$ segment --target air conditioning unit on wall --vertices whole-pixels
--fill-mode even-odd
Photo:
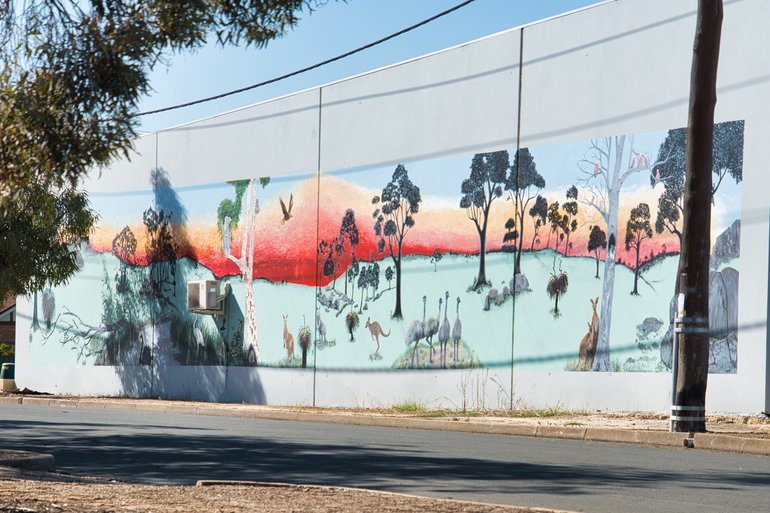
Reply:
[[[216,280],[197,280],[187,282],[187,309],[192,312],[201,313],[209,313],[223,310],[223,305],[224,297],[220,297],[220,282]]]

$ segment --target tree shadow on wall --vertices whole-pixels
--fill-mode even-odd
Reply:
[[[187,282],[192,279],[209,278],[207,271],[199,271],[195,248],[188,234],[188,211],[182,199],[173,188],[167,172],[161,168],[154,168],[149,175],[155,201],[143,213],[145,247],[141,248],[146,256],[146,267],[139,267],[131,284],[123,287],[105,287],[103,304],[118,303],[124,306],[121,311],[132,328],[106,341],[107,351],[112,346],[131,350],[112,351],[114,357],[103,362],[107,365],[114,365],[126,393],[131,395],[164,396],[169,393],[176,397],[199,397],[213,399],[222,395],[226,376],[212,370],[182,371],[183,366],[223,366],[227,360],[227,347],[225,343],[225,329],[211,317],[190,313],[187,309]],[[126,308],[125,305],[136,303],[143,307]]]
[[[225,357],[225,366],[246,366],[246,357],[244,351],[244,342],[245,316],[237,299],[231,294],[225,299],[225,313],[220,330],[225,343],[226,350]]]
[[[136,221],[120,230],[112,241],[111,252],[102,256],[101,307],[99,323],[93,324],[65,306],[51,314],[50,327],[45,330],[43,344],[51,338],[73,350],[78,363],[113,368],[121,385],[119,393],[129,396],[219,399],[226,397],[229,365],[244,365],[243,342],[244,315],[236,299],[230,294],[226,302],[226,317],[217,317],[190,313],[187,308],[187,281],[197,279],[212,279],[211,271],[197,263],[192,242],[188,235],[188,214],[182,199],[173,189],[165,171],[155,168],[150,175],[155,199]],[[248,396],[264,402],[264,394],[256,372],[246,377]]]

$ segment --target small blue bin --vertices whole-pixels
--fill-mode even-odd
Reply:
[[[14,367],[14,363],[3,363],[0,372],[0,379],[15,379]]]

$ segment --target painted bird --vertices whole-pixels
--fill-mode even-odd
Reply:
[[[288,210],[282,198],[279,197],[280,204],[283,216],[281,220],[282,225],[287,221],[288,221],[294,216],[291,212],[293,207],[293,193],[290,198]]]

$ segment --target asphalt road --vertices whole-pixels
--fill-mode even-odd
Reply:
[[[0,404],[1,448],[53,453],[59,470],[139,482],[191,484],[200,479],[254,480],[352,486],[438,497],[592,512],[720,512],[770,512],[770,458],[694,450],[676,450],[612,444],[521,437],[367,427],[109,410],[65,409]]]

